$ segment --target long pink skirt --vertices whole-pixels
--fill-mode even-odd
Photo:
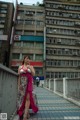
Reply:
[[[29,92],[30,98],[30,109],[34,110],[32,111],[36,113],[38,112],[38,108],[35,101],[34,96],[32,92],[33,91],[28,91],[26,88],[26,91],[25,96],[24,96],[20,107],[18,108],[17,113],[19,116],[22,116],[25,108],[25,104],[27,95]]]

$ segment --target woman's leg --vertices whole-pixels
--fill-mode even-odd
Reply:
[[[26,98],[25,107],[23,118],[23,120],[27,120],[28,116],[29,118],[29,113],[30,101],[30,94],[28,93]]]

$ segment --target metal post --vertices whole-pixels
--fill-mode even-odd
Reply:
[[[56,91],[56,79],[54,79],[54,94]]]
[[[66,98],[67,96],[66,97],[67,91],[67,82],[66,78],[63,78],[63,97]]]

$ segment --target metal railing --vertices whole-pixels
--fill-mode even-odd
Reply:
[[[48,79],[44,81],[44,87],[53,92],[63,97],[68,100],[69,100],[74,103],[78,105],[79,107],[80,105],[80,78],[75,78],[71,79],[67,78],[64,78],[60,79]]]

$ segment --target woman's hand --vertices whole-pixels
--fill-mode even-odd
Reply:
[[[28,65],[27,64],[27,68],[29,68],[30,69],[33,76],[35,75],[35,71],[33,67],[34,66]]]

